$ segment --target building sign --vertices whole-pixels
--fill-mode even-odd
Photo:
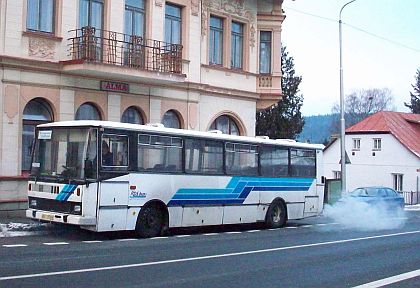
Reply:
[[[100,84],[101,85],[100,89],[104,91],[121,92],[125,93],[129,93],[129,84],[120,82],[105,81],[101,81]]]

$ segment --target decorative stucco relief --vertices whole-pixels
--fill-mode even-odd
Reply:
[[[163,6],[163,0],[155,0],[155,5],[161,7]]]
[[[41,58],[49,59],[53,59],[55,55],[55,42],[47,39],[38,38],[30,37],[29,40],[29,56],[33,56]]]
[[[201,1],[197,0],[191,0],[191,14],[194,16],[198,16],[199,14],[199,2]]]

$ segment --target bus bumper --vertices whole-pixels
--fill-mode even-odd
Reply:
[[[52,212],[33,209],[26,209],[26,217],[32,219],[43,221],[59,223],[70,224],[82,226],[89,225],[96,225],[96,217],[88,217],[77,215],[68,214]]]

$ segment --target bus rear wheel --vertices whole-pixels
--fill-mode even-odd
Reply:
[[[276,199],[270,205],[267,211],[266,217],[265,219],[265,223],[268,228],[279,228],[285,226],[287,219],[287,214],[286,207],[283,201]]]
[[[163,213],[162,209],[158,205],[150,204],[145,206],[141,209],[137,220],[135,232],[136,232],[136,235],[142,238],[147,238],[156,237],[161,235],[162,229],[164,224]]]

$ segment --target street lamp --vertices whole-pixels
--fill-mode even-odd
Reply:
[[[339,16],[339,41],[340,73],[340,135],[341,141],[340,139],[341,155],[341,187],[342,193],[346,191],[346,167],[345,146],[345,123],[344,114],[345,116],[344,109],[344,95],[343,78],[342,55],[342,24],[341,15],[344,8],[348,5],[357,0],[352,0],[343,5],[340,11]]]

